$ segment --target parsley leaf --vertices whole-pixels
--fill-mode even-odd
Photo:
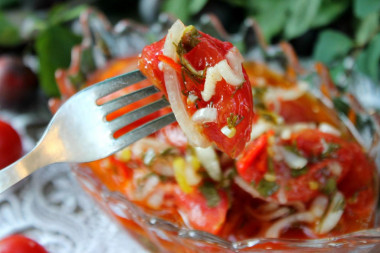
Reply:
[[[336,151],[340,148],[340,145],[335,143],[328,143],[327,146],[326,152],[325,150],[321,155],[321,158],[324,159],[329,157]]]
[[[335,179],[333,178],[328,178],[322,189],[322,192],[327,195],[329,195],[335,192],[337,188],[337,184]]]
[[[304,166],[306,167],[304,167],[300,169],[291,169],[291,176],[294,177],[298,177],[302,175],[305,175],[308,171],[308,167]]]
[[[264,179],[262,179],[257,186],[257,190],[260,194],[260,195],[264,197],[268,197],[272,195],[279,189],[279,185],[275,182],[271,182]]]
[[[220,198],[219,194],[215,186],[211,183],[210,183],[207,182],[202,185],[201,185],[199,189],[204,197],[206,198],[208,207],[215,207],[219,204],[221,199]]]

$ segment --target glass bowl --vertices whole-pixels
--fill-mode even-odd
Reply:
[[[258,252],[269,250],[275,252],[373,252],[380,251],[380,227],[347,234],[335,237],[307,240],[291,239],[254,238],[241,241],[231,242],[209,233],[188,228],[158,217],[156,212],[140,206],[128,200],[125,196],[118,192],[109,190],[103,181],[97,177],[90,167],[85,164],[77,164],[72,166],[72,170],[83,189],[91,195],[100,206],[120,224],[137,240],[150,251],[155,252]],[[65,91],[61,99],[65,99],[83,86],[85,79],[91,77],[92,72],[105,66],[111,59],[133,55],[142,50],[143,46],[159,39],[164,35],[173,21],[169,16],[161,16],[159,21],[149,28],[124,20],[112,27],[103,15],[93,10],[89,10],[81,16],[83,38],[83,44],[73,49],[72,64],[67,71],[57,71],[57,78],[60,89]],[[348,64],[346,73],[353,84],[347,86],[344,93],[335,87],[327,87],[332,95],[327,102],[335,104],[336,101],[352,108],[366,120],[359,129],[352,126],[342,112],[342,119],[374,159],[379,152],[379,126],[380,118],[374,110],[369,112],[362,105],[369,101],[365,96],[378,97],[380,92],[370,81],[356,72],[352,65]],[[198,25],[200,29],[218,38],[231,41],[243,51],[248,59],[252,57],[256,60],[263,61],[274,68],[283,69],[289,62],[292,52],[285,43],[278,46],[268,46],[260,36],[260,32],[253,20],[247,20],[237,34],[230,35],[225,32],[216,18],[212,16],[203,16]],[[301,78],[312,81],[316,76],[315,71],[304,71],[297,62],[290,62],[299,73]],[[58,107],[62,100],[53,98],[49,103],[53,111]],[[322,100],[327,99],[318,87],[312,87],[313,93],[319,95]],[[357,87],[363,84],[368,90],[361,95],[362,89]],[[359,94],[357,97],[350,95],[350,91]],[[380,163],[378,158],[376,167],[380,168]],[[310,62],[305,61],[305,66],[310,66]]]

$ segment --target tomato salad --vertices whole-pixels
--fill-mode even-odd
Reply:
[[[112,60],[104,69],[96,71],[88,81],[88,85],[136,68],[138,63],[141,70],[167,97],[179,122],[170,125],[105,159],[87,164],[110,190],[118,191],[139,206],[155,211],[157,215],[179,225],[211,233],[231,241],[235,241],[258,237],[311,239],[338,235],[368,228],[373,226],[377,194],[377,174],[375,164],[339,119],[336,112],[315,98],[308,90],[308,84],[275,72],[265,65],[254,62],[244,62],[232,44],[219,41],[191,27],[186,27],[178,20],[165,38],[145,48],[139,57]],[[58,82],[63,95],[71,96],[64,72]],[[145,81],[128,88],[126,92],[150,84]],[[197,118],[203,108],[204,114]]]
[[[243,58],[237,49],[230,42],[222,42],[208,35],[198,31],[194,26],[185,26],[178,20],[172,27],[165,38],[143,49],[139,62],[139,68],[154,84],[164,91],[171,105],[173,111],[179,124],[186,135],[191,145],[199,147],[207,147],[214,143],[219,149],[232,157],[236,157],[243,150],[250,135],[253,115],[251,90],[249,80],[242,66]]]

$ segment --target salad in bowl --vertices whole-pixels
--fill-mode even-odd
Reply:
[[[114,217],[135,237],[153,252],[227,252],[242,251],[253,252],[268,249],[287,251],[310,249],[314,252],[335,249],[345,252],[349,249],[366,250],[380,242],[380,232],[375,228],[376,208],[378,196],[378,174],[375,159],[379,131],[376,119],[371,120],[372,128],[370,141],[365,141],[356,127],[359,118],[365,111],[353,96],[341,93],[334,85],[325,66],[319,63],[307,70],[302,67],[289,44],[284,43],[276,47],[277,55],[265,62],[243,57],[233,44],[215,38],[196,28],[168,18],[162,21],[156,30],[157,42],[148,43],[146,35],[154,30],[124,21],[112,28],[100,14],[90,10],[81,17],[86,37],[81,45],[73,49],[70,69],[57,71],[56,76],[62,96],[49,102],[53,112],[63,101],[82,88],[105,79],[139,68],[149,79],[124,89],[111,97],[119,96],[153,83],[160,89],[160,93],[114,112],[105,120],[112,120],[160,96],[167,98],[176,117],[176,122],[102,160],[74,166],[73,170],[84,189],[90,193],[104,209]],[[344,115],[333,106],[336,98],[347,101],[348,109]],[[261,54],[265,55],[270,49],[261,41]],[[133,124],[140,124],[158,115],[149,115]],[[271,67],[273,63],[286,62],[282,69]]]

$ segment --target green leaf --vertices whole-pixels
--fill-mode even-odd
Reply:
[[[362,46],[366,44],[376,32],[379,26],[379,13],[375,12],[371,14],[370,14],[363,19],[362,19],[358,28],[356,31],[355,37],[355,41],[358,46]]]
[[[218,192],[214,185],[212,183],[208,183],[206,182],[202,186],[201,185],[199,189],[204,197],[206,198],[208,207],[216,207],[220,202],[220,197]]]
[[[10,22],[4,14],[0,13],[0,45],[5,46],[12,46],[21,43],[21,38],[19,32],[19,30],[17,26]]]
[[[189,0],[165,0],[162,5],[162,10],[165,12],[169,13],[182,20],[182,22],[186,24],[190,17],[189,2]]]
[[[348,8],[350,4],[350,0],[322,0],[322,1],[321,5],[317,14],[312,22],[311,27],[318,27],[326,25],[330,23],[336,19],[338,17]]]
[[[356,61],[356,64],[359,70],[360,71],[365,74],[372,78],[375,82],[380,80],[379,72],[380,52],[380,33],[378,33],[371,41],[368,46],[365,50],[361,52]]]
[[[190,0],[189,6],[189,10],[190,14],[195,14],[197,13],[206,5],[207,1],[207,0],[192,0],[191,2]]]
[[[286,21],[286,17],[287,9],[289,8],[289,4],[285,1],[269,0],[261,0],[257,1],[252,1],[251,4],[252,13],[257,12],[257,14],[253,15],[254,18],[258,23],[263,33],[265,39],[270,42],[271,38],[279,33],[283,28]]]
[[[290,14],[289,18],[287,20],[284,31],[285,38],[290,39],[294,38],[306,32],[310,28],[313,21],[317,15],[319,8],[321,4],[322,0],[293,0],[292,6],[289,10]]]
[[[71,31],[61,26],[57,25],[56,26],[52,26],[40,33],[37,37],[35,46],[39,59],[40,66],[39,75],[41,87],[47,96],[58,96],[59,94],[57,86],[55,80],[55,71],[59,68],[65,68],[69,66],[70,62],[71,55],[71,51],[72,47],[80,42],[80,38],[72,33]]]
[[[86,10],[89,7],[86,5],[79,5],[74,7],[68,4],[61,4],[56,6],[50,10],[48,19],[51,24],[56,24],[65,22],[78,18],[82,12]]]
[[[376,12],[380,10],[380,0],[354,0],[354,2],[353,7],[355,16],[359,18],[362,18],[372,13]]]
[[[337,31],[331,30],[325,30],[319,34],[313,53],[313,58],[318,61],[320,61],[327,64],[330,63],[338,58],[342,57],[347,54],[352,47],[353,47],[353,43],[349,37],[342,33]]]

